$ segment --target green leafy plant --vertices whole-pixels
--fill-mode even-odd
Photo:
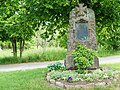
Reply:
[[[47,66],[47,67],[49,71],[56,70],[54,71],[59,70],[64,70],[65,68],[62,63],[58,62],[54,63],[52,63]]]
[[[75,60],[75,65],[77,68],[79,73],[84,73],[86,69],[94,63],[94,59],[96,56],[96,55],[95,51],[92,50],[87,48],[87,47],[84,46],[80,44],[77,44],[75,50],[74,52],[73,50],[74,62]]]

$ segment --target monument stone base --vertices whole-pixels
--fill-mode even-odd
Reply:
[[[99,59],[96,57],[94,60],[94,64],[92,66],[88,67],[89,70],[93,70],[99,68]]]

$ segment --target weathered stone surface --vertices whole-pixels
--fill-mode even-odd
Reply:
[[[90,83],[90,84],[83,85],[79,85],[79,84],[74,86],[74,88],[85,88],[83,89],[88,88],[95,86],[94,85],[94,83]]]
[[[56,80],[56,86],[63,87],[64,89],[64,84],[61,82],[57,82]]]
[[[97,69],[99,65],[99,61],[97,57],[94,59],[94,64],[92,66],[88,67],[88,68],[92,70],[93,69]]]
[[[76,85],[73,87],[78,88],[86,88],[88,86],[86,85]]]
[[[106,85],[108,85],[112,83],[113,82],[110,81],[106,82]]]
[[[50,82],[51,84],[55,84],[55,80],[51,79]]]
[[[66,85],[63,87],[68,88],[75,88],[75,86],[73,85]]]
[[[95,83],[95,86],[105,86],[107,84],[104,82],[98,82],[100,83]]]
[[[88,8],[82,4],[79,4],[79,7],[74,8],[70,13],[69,24],[68,42],[67,57],[66,55],[65,65],[67,69],[72,68],[74,68],[74,62],[72,58],[71,59],[72,55],[73,50],[75,50],[76,42],[78,42],[82,44],[83,44],[89,48],[94,49],[94,50],[97,49],[96,33],[95,17],[94,11],[93,10]],[[94,61],[95,61],[94,65],[90,68],[95,68],[99,67],[99,62],[97,57]]]
[[[49,80],[50,82],[50,76],[48,74],[46,78],[48,82]]]
[[[90,83],[86,85],[89,87],[93,87],[94,85],[94,83]]]
[[[74,63],[73,56],[71,55],[67,55],[66,58],[65,62],[64,62],[66,67],[68,68],[66,69],[73,69],[74,67]]]

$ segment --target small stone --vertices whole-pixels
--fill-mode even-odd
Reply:
[[[104,82],[100,82],[95,84],[97,86],[105,86],[106,83]]]
[[[51,75],[49,74],[51,73],[47,73],[47,76]]]
[[[55,80],[51,79],[50,82],[51,84],[55,84]]]
[[[75,85],[75,88],[80,88],[80,85]]]
[[[117,82],[117,79],[113,79],[114,82]]]
[[[71,85],[66,85],[63,87],[68,88],[75,88],[75,86]]]
[[[111,81],[107,82],[106,81],[106,85],[108,85],[112,83]]]
[[[86,88],[86,85],[75,85],[75,88]]]
[[[63,87],[64,87],[64,84],[61,82],[56,82],[56,86]]]
[[[94,86],[94,83],[90,83],[86,85],[89,87],[87,88],[92,87]]]
[[[48,82],[49,80],[50,82],[50,76],[48,74],[46,78]]]

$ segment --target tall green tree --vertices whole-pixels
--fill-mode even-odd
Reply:
[[[34,36],[34,31],[35,31],[37,27],[35,26],[34,25],[34,20],[33,20],[29,17],[33,17],[29,14],[29,9],[27,8],[29,8],[26,3],[25,0],[5,0],[0,3],[1,7],[0,8],[0,17],[1,15],[0,20],[1,18],[0,24],[1,28],[0,29],[0,33],[1,31],[0,36],[1,38],[0,39],[3,41],[10,40],[12,42],[13,50],[13,55],[16,56],[17,56],[17,42],[21,43],[20,44],[20,57],[22,57],[22,53],[24,46],[25,40],[29,40],[30,39],[33,34]]]

